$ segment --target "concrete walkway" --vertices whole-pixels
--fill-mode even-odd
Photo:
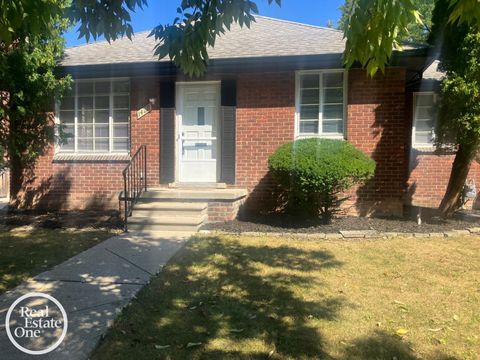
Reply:
[[[8,292],[0,296],[0,358],[5,360],[16,359],[60,359],[79,360],[86,359],[122,309],[150,279],[154,274],[158,273],[170,258],[184,245],[190,234],[141,232],[132,232],[113,237],[95,246]],[[66,310],[68,318],[68,333],[62,344],[55,350],[48,354],[35,356],[25,354],[16,349],[7,338],[5,327],[5,319],[9,306],[22,295],[36,291],[49,294],[58,300]]]

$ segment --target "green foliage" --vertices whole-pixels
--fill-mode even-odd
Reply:
[[[421,11],[426,11],[430,9],[427,3],[410,0],[349,0],[345,5],[344,30],[346,39],[345,62],[348,68],[357,62],[367,69],[370,75],[376,74],[379,70],[383,71],[391,56],[394,49],[402,50],[400,44],[405,38],[412,27],[426,25],[422,20]],[[477,0],[435,0],[434,13],[439,6],[448,10],[449,16],[446,23],[455,26],[465,23],[476,27],[480,22],[480,7]],[[424,13],[423,19],[427,18],[428,14]]]
[[[114,40],[125,35],[131,40],[133,33],[133,29],[130,23],[131,19],[129,11],[135,11],[137,7],[141,9],[147,5],[147,0],[73,0],[70,7],[66,11],[68,18],[74,23],[79,23],[79,38],[85,37],[88,42],[91,35],[95,40],[103,34],[108,41]]]
[[[125,35],[131,39],[133,32],[129,10],[134,11],[137,7],[141,8],[147,4],[147,0],[0,0],[0,42],[7,46],[17,41],[23,41],[32,36],[52,33],[56,21],[61,18],[70,20],[74,24],[80,22],[79,37],[85,37],[88,41],[90,37],[96,39],[103,34],[108,41],[113,40]]]
[[[431,26],[432,11],[434,10],[435,0],[413,0],[413,3],[420,13],[422,17],[422,23],[417,22],[416,19],[412,23],[408,24],[406,30],[403,35],[399,40],[400,43],[405,42],[423,44],[427,42],[427,40]],[[342,15],[338,24],[338,28],[342,30],[344,29],[352,10],[353,3],[357,0],[346,0],[345,4],[341,6]]]
[[[422,23],[420,15],[412,0],[353,0],[349,5],[347,12],[347,20],[344,26],[344,31],[346,39],[345,60],[346,66],[350,67],[357,61],[367,69],[368,73],[372,76],[380,70],[383,72],[388,62],[393,50],[401,49],[401,41],[408,32],[408,27],[413,23]]]
[[[275,180],[287,193],[287,209],[297,214],[306,214],[316,216],[321,216],[328,221],[344,199],[339,197],[343,192],[349,189],[352,185],[362,183],[374,176],[375,162],[362,152],[349,143],[341,140],[319,139],[313,138],[294,141],[280,147],[268,160],[269,168]]]
[[[7,46],[4,44],[0,45],[0,148],[6,154],[9,165],[15,168],[12,173],[18,175],[36,159],[54,139],[54,126],[52,112],[55,98],[61,98],[63,92],[67,90],[71,81],[69,76],[61,77],[56,72],[57,61],[63,55],[64,43],[62,33],[67,27],[69,22],[58,16],[44,26],[50,30],[38,34],[34,33],[30,34],[27,41],[17,41]],[[64,1],[58,1],[57,5],[62,5]]]
[[[208,60],[207,48],[215,45],[216,38],[230,29],[233,23],[248,27],[255,20],[253,14],[258,14],[258,8],[255,2],[248,0],[182,0],[181,5],[177,10],[178,17],[174,19],[173,24],[160,25],[153,29],[150,35],[155,37],[157,44],[155,48],[155,54],[161,58],[167,56],[189,76],[200,76],[206,71]],[[268,0],[269,5],[274,1],[280,6],[282,0]]]
[[[472,149],[478,149],[480,142],[480,32],[472,31],[456,46],[456,61],[449,61],[443,66],[447,71],[447,77],[442,83],[442,99],[440,107],[436,132],[436,139],[437,145],[447,144],[462,145]]]

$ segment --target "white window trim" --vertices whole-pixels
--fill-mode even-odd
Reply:
[[[412,148],[421,149],[434,149],[435,147],[434,143],[426,143],[416,142],[416,133],[417,111],[417,97],[420,95],[434,95],[434,104],[436,105],[438,102],[438,94],[433,91],[419,91],[413,93],[413,100],[412,127],[412,131],[411,138]],[[432,129],[433,138],[435,135],[435,129]],[[434,118],[434,122],[438,121]]]
[[[296,71],[295,76],[295,123],[294,138],[297,139],[318,137],[317,138],[339,139],[343,140],[347,139],[348,99],[348,71],[344,69],[316,69],[314,70],[304,70]],[[300,88],[301,90],[300,81],[301,75],[314,74],[326,74],[328,73],[343,73],[343,134],[328,134],[322,133],[323,119],[323,79],[321,76],[319,86],[320,96],[319,117],[318,115],[319,127],[319,134],[300,134]]]
[[[110,156],[114,157],[124,155],[130,155],[131,149],[127,151],[113,151],[113,89],[112,87],[113,81],[117,81],[128,80],[130,84],[129,89],[129,110],[131,113],[131,82],[129,77],[108,77],[106,78],[96,78],[74,79],[73,86],[75,91],[74,100],[75,108],[74,121],[75,133],[74,142],[75,142],[73,151],[68,151],[62,150],[58,141],[55,141],[54,151],[54,155],[67,155],[89,156],[94,157],[99,155],[106,156]],[[98,81],[96,80],[110,81],[110,87],[109,100],[110,104],[109,109],[109,151],[95,152],[85,152],[77,151],[78,133],[77,129],[78,123],[77,114],[78,102],[77,87],[78,83],[83,82]],[[55,114],[54,118],[55,126],[55,138],[58,139],[59,135],[58,127],[61,124],[59,114],[60,116],[60,101],[55,101]],[[130,113],[128,124],[128,131],[129,134],[128,141],[131,148],[131,115]]]

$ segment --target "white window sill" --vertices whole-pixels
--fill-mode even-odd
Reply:
[[[301,134],[296,136],[296,139],[298,139],[315,138],[326,139],[345,140],[345,136],[340,134],[329,135],[325,134]]]
[[[432,144],[412,144],[412,149],[423,150],[427,151],[428,150],[434,150],[437,148]]]
[[[59,152],[54,155],[53,161],[80,161],[84,162],[93,161],[129,161],[130,157],[129,153],[82,153],[75,153]]]

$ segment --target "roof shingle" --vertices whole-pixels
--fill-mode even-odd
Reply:
[[[235,25],[223,35],[217,38],[215,47],[208,50],[210,59],[225,59],[309,55],[332,54],[339,54],[343,52],[345,45],[342,32],[338,30],[314,26],[260,16],[256,16],[256,22],[252,24],[250,28]],[[143,31],[135,34],[131,42],[127,37],[111,42],[101,41],[74,47],[67,49],[65,57],[60,64],[66,66],[152,62],[159,61],[153,54],[153,50],[156,43],[154,37],[148,37],[150,31]],[[160,61],[169,61],[167,57]]]

